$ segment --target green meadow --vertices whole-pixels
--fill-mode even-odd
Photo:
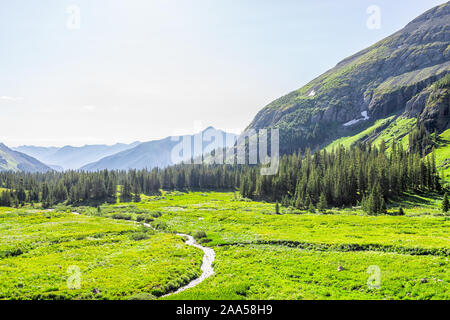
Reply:
[[[216,248],[217,260],[215,265],[216,275],[206,280],[197,287],[169,297],[166,299],[288,299],[292,300],[309,299],[449,299],[448,284],[450,279],[448,269],[448,259],[441,256],[413,256],[394,253],[384,253],[372,251],[354,252],[324,251],[306,250],[275,245],[235,245]],[[369,286],[370,278],[373,274],[370,270],[371,265],[380,269],[379,288]],[[339,266],[342,270],[338,271]]]
[[[156,233],[143,228],[135,223],[104,218],[53,212],[32,210],[12,210],[8,208],[0,208],[0,230],[1,234],[0,251],[0,299],[130,299],[142,297],[153,298],[180,286],[199,276],[202,253],[192,247],[186,246],[181,238],[168,233]]]
[[[438,208],[440,197],[431,195],[407,195],[398,203],[391,203],[388,212],[394,215],[400,205],[404,207],[405,216],[384,215],[368,216],[357,207],[344,209],[330,209],[327,214],[311,213],[283,207],[277,215],[274,204],[243,199],[235,192],[166,192],[161,196],[143,196],[140,203],[105,204],[97,208],[85,206],[81,207],[56,206],[54,212],[28,208],[15,209],[0,208],[0,299],[156,299],[181,287],[200,275],[203,252],[199,249],[184,244],[184,239],[174,233],[192,234],[201,245],[211,247],[216,253],[214,275],[194,287],[162,299],[449,299],[449,290],[450,217],[442,214]],[[79,289],[69,287],[74,265],[81,274]],[[145,228],[142,223],[150,224],[153,228]]]

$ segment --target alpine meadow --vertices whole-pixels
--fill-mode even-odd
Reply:
[[[303,2],[213,1],[209,2],[157,1],[109,1],[103,16],[99,4],[81,0],[68,7],[48,1],[32,5],[21,1],[0,7],[12,15],[0,24],[12,37],[0,34],[4,45],[5,75],[0,77],[0,108],[3,114],[0,135],[0,300],[152,300],[163,305],[171,300],[439,300],[450,301],[450,2],[400,1],[379,6],[347,0],[338,5],[325,1],[320,4],[335,12],[349,12],[348,21],[340,22],[352,36],[334,33],[329,29],[337,18],[320,6]],[[253,110],[249,119],[243,110],[302,82],[307,84]],[[352,48],[363,48],[313,79],[310,74],[319,74]],[[208,125],[189,131],[192,119],[202,118]],[[231,313],[255,315],[262,310],[249,308]],[[45,9],[45,18],[22,18]],[[70,15],[61,32],[54,26]],[[310,30],[300,30],[299,13]],[[309,78],[294,76],[303,67]],[[369,20],[357,29],[361,16]]]

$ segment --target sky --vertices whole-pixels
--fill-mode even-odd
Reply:
[[[425,11],[444,2],[431,0],[319,0],[38,0],[0,0],[0,141],[9,146],[30,145],[52,146],[126,143],[159,139],[170,135],[194,133],[209,126],[238,133],[250,123],[258,111],[275,99],[299,88],[347,57],[404,27],[407,23]]]

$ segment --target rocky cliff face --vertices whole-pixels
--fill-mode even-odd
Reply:
[[[439,88],[433,85],[450,73],[450,1],[426,12],[411,22],[401,30],[370,47],[340,62],[332,69],[312,81],[305,86],[274,101],[259,112],[248,128],[258,129],[272,127],[280,128],[282,151],[287,152],[306,147],[316,148],[351,131],[362,130],[373,120],[383,118],[389,115],[403,113],[409,117],[419,117],[429,127],[441,131],[448,128],[448,88],[441,84]]]
[[[406,109],[408,114],[410,113],[413,117],[417,113],[419,116],[419,121],[424,123],[429,131],[437,130],[438,132],[442,132],[450,127],[450,74],[447,74],[444,78],[423,90],[418,94],[408,101]]]

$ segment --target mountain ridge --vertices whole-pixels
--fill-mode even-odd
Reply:
[[[108,169],[124,170],[131,169],[150,169],[156,167],[162,168],[174,164],[172,157],[172,153],[175,147],[180,143],[183,136],[176,136],[174,137],[168,137],[161,139],[144,142],[135,147],[115,154],[101,159],[99,161],[83,166],[80,170],[93,171]],[[217,133],[221,135],[227,147],[231,147],[234,143],[237,135],[222,131],[211,126],[194,135],[187,135],[191,140],[191,144],[192,148],[194,144],[195,138],[208,132],[214,136]],[[193,148],[191,154],[194,158],[213,150],[208,150],[208,145],[214,141],[208,141],[206,146],[202,138],[202,147],[201,152],[196,152]],[[232,141],[228,141],[227,137],[231,138]],[[185,161],[191,159],[183,159]]]
[[[32,157],[20,152],[13,150],[9,148],[4,144],[0,142],[0,171],[22,171],[31,173],[40,172],[45,172],[52,171],[52,169],[43,163]]]
[[[332,68],[297,90],[291,92],[275,100],[260,110],[246,129],[279,128],[282,148],[282,153],[288,153],[309,147],[313,149],[322,147],[354,130],[353,125],[360,127],[360,132],[368,127],[371,121],[361,121],[348,126],[343,125],[361,117],[361,112],[367,112],[367,120],[381,119],[393,114],[402,114],[406,117],[418,116],[430,126],[438,125],[438,132],[448,129],[448,121],[437,120],[436,117],[445,116],[448,112],[446,103],[434,106],[439,111],[429,112],[423,103],[421,109],[416,105],[413,113],[407,112],[406,106],[424,90],[447,75],[450,71],[450,1],[429,10],[413,20],[400,30],[370,46],[342,60]],[[445,98],[449,91],[441,93]]]
[[[136,146],[141,143],[137,141],[130,144],[118,143],[111,145],[96,144],[94,145],[86,145],[79,147],[75,147],[68,145],[59,148],[57,147],[45,147],[24,145],[13,149],[33,157],[46,164],[56,169],[61,168],[57,171],[67,170],[70,169],[75,170],[89,163],[100,160],[102,158],[125,150]]]

